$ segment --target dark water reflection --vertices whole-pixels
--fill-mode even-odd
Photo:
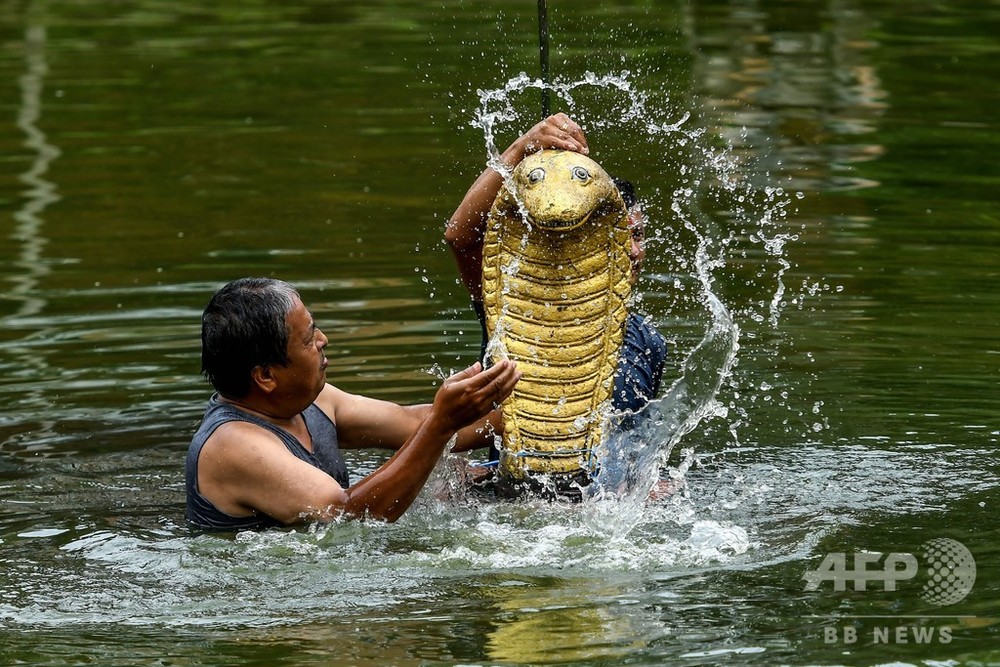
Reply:
[[[759,190],[782,187],[790,204],[763,239],[734,202],[693,187],[706,229],[724,257],[712,284],[742,329],[737,364],[718,397],[720,409],[681,442],[669,465],[691,449],[683,492],[648,507],[622,502],[577,508],[439,500],[432,492],[398,525],[363,524],[239,537],[193,536],[183,525],[180,461],[208,393],[198,374],[198,315],[214,287],[239,275],[268,273],[296,283],[331,340],[329,377],[341,387],[399,401],[426,400],[442,372],[473,360],[477,329],[440,238],[440,227],[486,159],[481,134],[470,124],[482,90],[537,67],[534,3],[241,3],[228,9],[153,0],[88,4],[38,0],[0,6],[0,109],[0,230],[0,638],[0,664],[776,664],[996,664],[998,567],[996,522],[1000,303],[996,64],[1000,6],[978,2],[725,1],[553,7],[553,71],[567,78],[622,71],[674,120],[687,110],[708,144],[729,145],[741,178]],[[673,342],[675,367],[706,327],[690,259],[696,239],[670,212],[691,176],[667,170],[634,130],[622,125],[590,135],[599,161],[638,181],[654,222],[642,304]],[[976,558],[978,581],[964,602],[939,609],[923,601],[916,583],[898,591],[805,591],[802,575],[830,552],[916,552],[940,536],[963,542]],[[872,629],[885,626],[951,627],[954,641],[874,642]],[[596,121],[604,111],[601,94],[580,93],[574,114]],[[826,628],[858,627],[860,642],[825,641]],[[383,460],[378,452],[357,455],[351,464],[362,475]],[[433,485],[440,491],[452,481],[443,467]]]

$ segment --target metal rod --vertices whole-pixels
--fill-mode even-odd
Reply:
[[[538,0],[538,13],[540,66],[541,78],[543,85],[541,92],[541,104],[542,118],[548,117],[550,113],[550,91],[548,87],[549,82],[549,35],[546,0]]]

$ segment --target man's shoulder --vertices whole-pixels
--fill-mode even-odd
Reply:
[[[336,417],[338,406],[350,395],[327,382],[310,407],[311,408],[315,407],[325,415],[332,423],[336,423]]]
[[[220,456],[236,455],[244,456],[248,450],[263,447],[265,451],[272,449],[277,452],[285,449],[279,437],[267,428],[253,422],[240,420],[232,420],[220,423],[206,439],[202,451],[211,450],[213,455]]]

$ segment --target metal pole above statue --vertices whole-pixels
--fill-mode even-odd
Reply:
[[[549,37],[546,0],[538,0],[540,72],[543,85],[541,92],[541,104],[542,118],[547,118],[550,114],[550,91],[548,87],[549,83]]]

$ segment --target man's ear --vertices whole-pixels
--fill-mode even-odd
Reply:
[[[251,372],[251,379],[263,393],[268,394],[272,392],[276,386],[276,381],[271,371],[270,365],[257,365]]]

